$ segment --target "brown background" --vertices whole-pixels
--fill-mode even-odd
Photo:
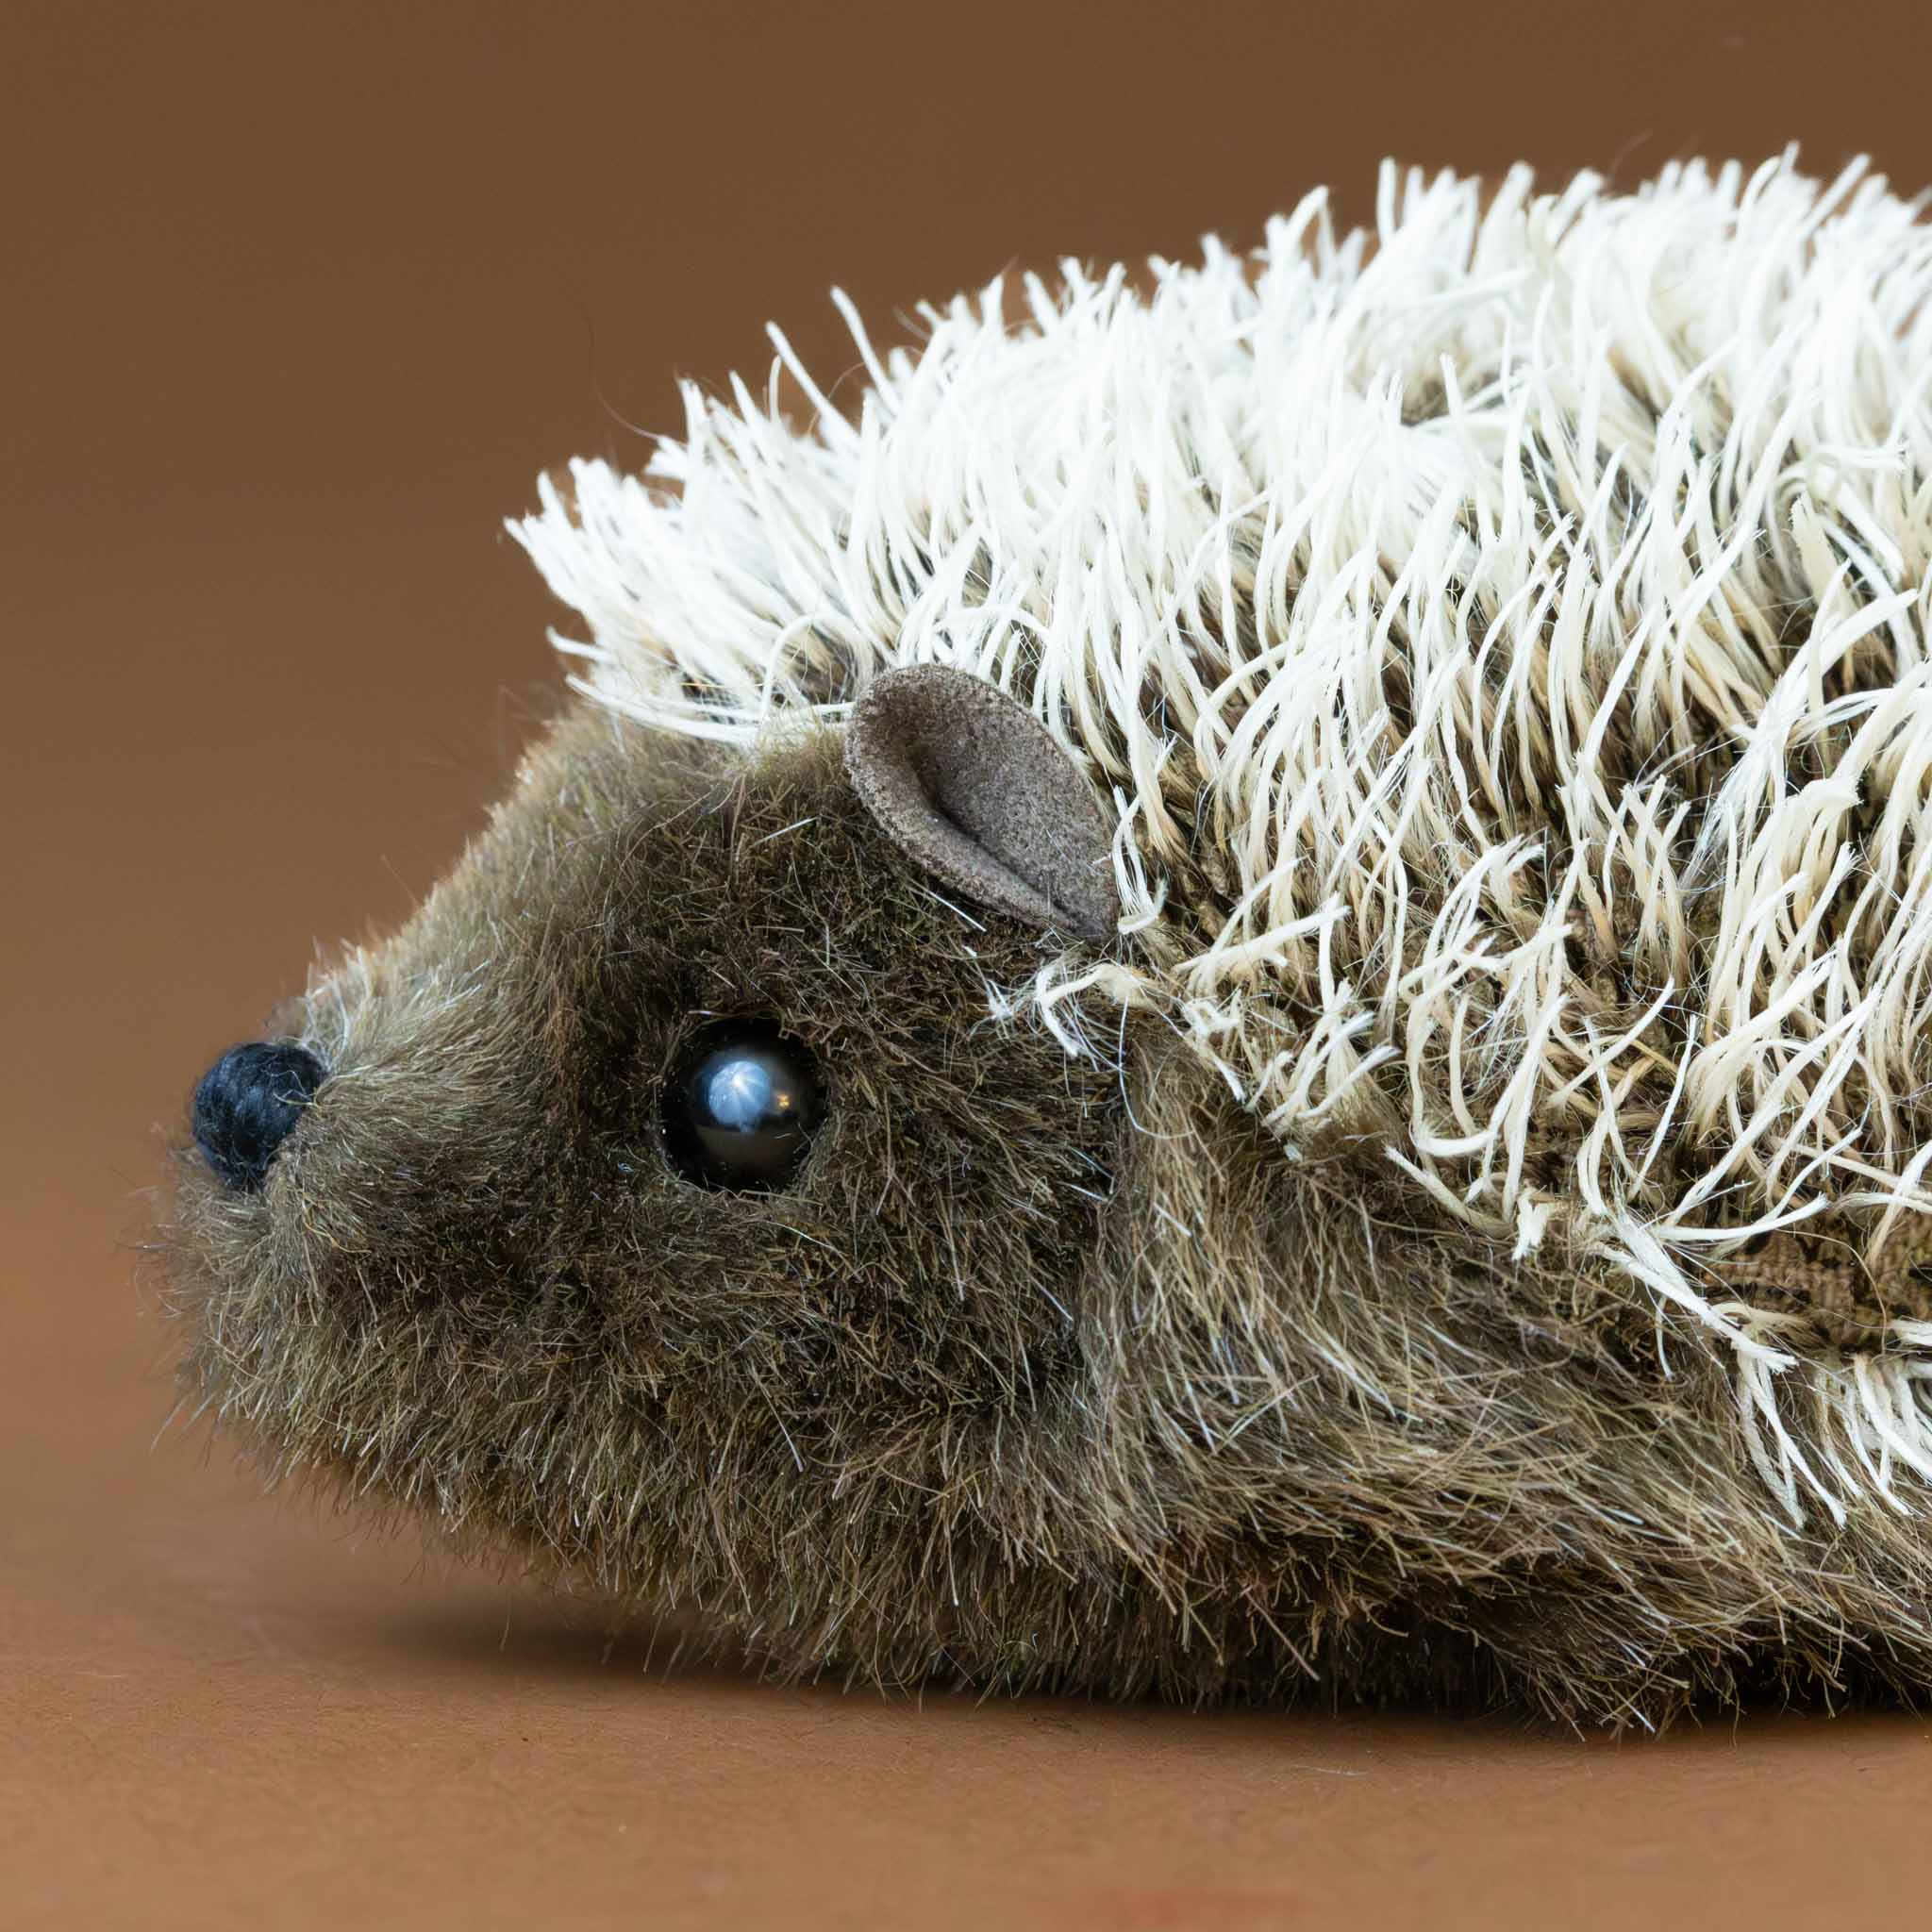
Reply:
[[[156,1141],[201,1066],[303,975],[311,945],[397,917],[453,855],[554,685],[541,592],[497,521],[530,501],[536,470],[579,450],[643,458],[636,425],[675,427],[674,375],[762,374],[768,315],[830,376],[851,363],[824,292],[839,280],[876,321],[1016,262],[1188,252],[1210,226],[1237,244],[1318,179],[1366,214],[1376,159],[1639,174],[1690,152],[1759,157],[1795,138],[1819,172],[1865,148],[1910,190],[1932,179],[1925,35],[1910,5],[1108,6],[342,8],[0,4],[0,1925],[641,1924],[1103,1925],[1855,1924],[1922,1916],[1932,1727],[1918,1719],[1774,1716],[1620,1744],[1414,1718],[1275,1719],[776,1690],[724,1674],[663,1675],[546,1602],[259,1498],[220,1448],[155,1432],[170,1404],[163,1325],[128,1287]]]

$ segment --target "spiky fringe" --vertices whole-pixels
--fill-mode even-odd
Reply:
[[[1764,1477],[1793,1516],[1932,1474],[1932,1309],[1892,1310],[1858,1353],[1816,1347],[1803,1318],[1734,1292],[1722,1264],[1781,1229],[1826,1226],[1864,1257],[1932,1203],[1926,1011],[1932,985],[1932,666],[1926,647],[1932,487],[1932,232],[1860,164],[1822,189],[1783,158],[1753,172],[1677,165],[1632,195],[1585,176],[1544,197],[1519,168],[1487,200],[1476,181],[1383,170],[1374,232],[1340,235],[1312,193],[1245,259],[1209,241],[1197,266],[1155,260],[1144,296],[1121,268],[1024,282],[922,311],[924,347],[878,353],[841,296],[867,377],[853,421],[832,407],[779,335],[768,395],[687,393],[688,425],[636,478],[584,461],[513,531],[590,635],[558,641],[596,700],[668,731],[744,742],[799,707],[835,719],[883,666],[935,659],[968,665],[1026,698],[1115,802],[1122,941],[1104,963],[1069,955],[1030,991],[1076,1046],[1092,1000],[1161,1008],[1291,1151],[1324,1130],[1371,1137],[1440,1208],[1523,1252],[1554,1233],[1629,1272],[1735,1360],[1740,1415]],[[787,373],[815,412],[799,427],[779,413]],[[1786,1399],[1812,1411],[1809,1458],[1784,1419]]]

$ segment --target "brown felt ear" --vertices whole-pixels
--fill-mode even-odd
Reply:
[[[1095,941],[1112,935],[1120,913],[1109,864],[1110,828],[1086,779],[1044,726],[1024,708],[988,681],[956,667],[929,664],[900,667],[878,675],[855,707],[846,736],[845,765],[858,795],[895,844],[936,877],[977,903],[1042,928],[1058,928]]]

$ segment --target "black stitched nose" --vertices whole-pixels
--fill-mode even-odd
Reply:
[[[325,1076],[326,1070],[313,1055],[298,1045],[262,1041],[232,1046],[199,1081],[192,1105],[192,1131],[195,1141],[216,1174],[229,1186],[245,1191],[259,1189],[274,1157]]]

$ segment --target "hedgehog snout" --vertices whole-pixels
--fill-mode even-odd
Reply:
[[[248,1192],[261,1188],[273,1159],[326,1076],[326,1069],[311,1052],[291,1042],[255,1041],[230,1047],[199,1080],[192,1103],[192,1134],[197,1146],[217,1175],[232,1189]]]

